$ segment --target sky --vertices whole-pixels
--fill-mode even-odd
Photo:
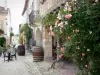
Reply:
[[[23,18],[25,18],[21,15],[24,7],[25,0],[6,0],[7,2],[7,8],[10,8],[11,14],[11,25],[13,29],[14,34],[17,34],[18,33],[19,25],[19,24],[23,23]],[[5,4],[5,0],[0,0],[0,6],[3,6],[4,8]]]

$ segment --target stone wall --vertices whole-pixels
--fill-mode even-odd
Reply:
[[[41,15],[45,15],[51,12],[59,6],[64,3],[66,3],[64,2],[68,0],[47,0],[42,4],[40,4],[40,13]]]
[[[48,32],[48,29],[44,27],[43,30],[43,43],[44,55],[44,60],[46,60],[50,58],[51,60],[52,58],[52,37],[49,33],[51,32]]]

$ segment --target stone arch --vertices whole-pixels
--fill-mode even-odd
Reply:
[[[36,46],[42,46],[42,34],[40,28],[36,28],[36,34],[35,32],[36,36]]]

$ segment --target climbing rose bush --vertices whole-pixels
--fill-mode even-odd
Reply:
[[[100,49],[99,51],[100,47],[100,34],[99,36],[100,32],[100,10],[99,12],[100,7],[100,3],[94,4],[90,4],[87,9],[87,5],[86,7],[85,5],[79,8],[75,11],[71,11],[70,13],[66,11],[63,11],[64,13],[60,15],[64,15],[64,17],[62,17],[61,22],[57,22],[57,24],[53,29],[53,31],[55,35],[52,35],[56,38],[57,37],[62,38],[63,43],[59,46],[61,46],[60,54],[59,52],[59,58],[63,58],[61,57],[64,56],[72,58],[77,64],[81,70],[84,70],[86,75],[88,75],[90,73],[92,75],[100,75]],[[63,22],[63,24],[61,27],[60,23]],[[64,49],[61,47],[64,46]],[[84,73],[82,74],[84,75]]]

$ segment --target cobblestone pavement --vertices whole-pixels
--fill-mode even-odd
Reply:
[[[4,62],[3,57],[0,57],[0,75],[31,75],[27,70],[26,66],[25,66],[24,62],[23,62],[25,57],[21,56],[23,57],[18,57],[16,61],[14,58],[14,60],[9,62],[7,61]]]
[[[48,72],[48,67],[49,69],[52,63],[51,61],[47,61],[37,62],[33,62],[33,60],[32,56],[29,56],[25,58],[27,58],[27,61],[25,61],[26,65],[29,69],[27,69],[31,72],[32,72],[33,75],[35,74],[38,75],[75,75],[80,71],[78,69],[74,64],[66,63],[67,65],[64,66],[64,68],[58,67],[55,69],[50,69]],[[36,72],[34,74],[34,70],[35,68]],[[59,64],[58,63],[58,65],[59,65]]]
[[[25,56],[18,56],[16,61],[15,58],[13,61],[7,62],[8,61],[4,62],[3,57],[0,57],[0,75],[75,75],[78,71],[78,69],[73,65],[67,65],[67,68],[65,69],[60,69],[62,68],[56,69],[50,69],[48,72],[48,68],[51,66],[51,62],[41,61],[43,62],[33,62],[33,60],[32,55],[29,54]]]

